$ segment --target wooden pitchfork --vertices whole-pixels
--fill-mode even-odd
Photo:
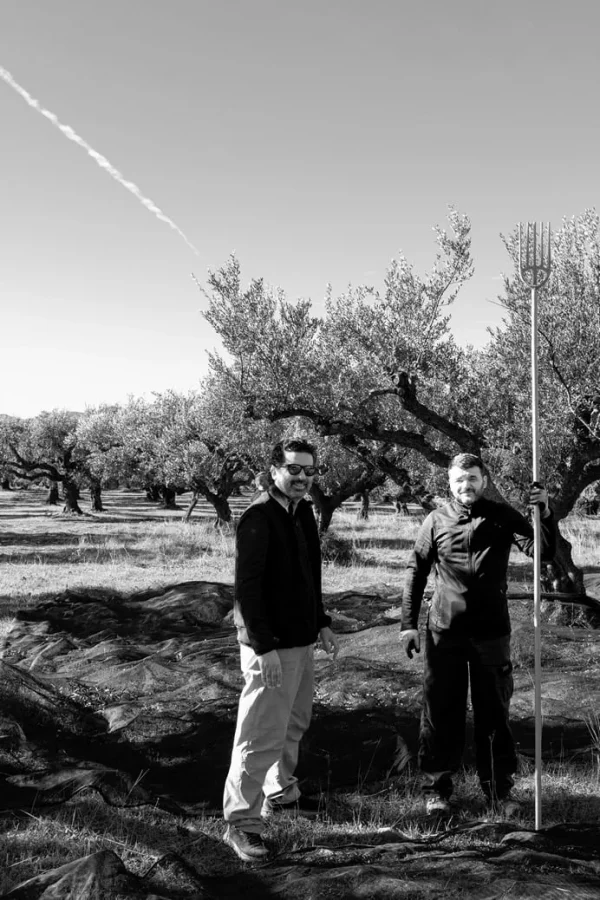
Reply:
[[[540,474],[539,449],[539,400],[538,377],[538,313],[537,292],[549,279],[551,268],[551,237],[550,222],[546,227],[540,222],[539,233],[536,223],[527,223],[524,240],[522,226],[519,222],[519,273],[522,283],[531,290],[531,410],[532,432],[532,460],[533,482],[539,482]],[[533,513],[534,538],[534,669],[535,757],[535,830],[541,829],[542,789],[541,771],[542,759],[541,671],[541,536],[540,509],[536,506]]]

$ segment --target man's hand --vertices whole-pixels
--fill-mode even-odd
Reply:
[[[281,686],[282,680],[282,672],[279,654],[275,649],[264,654],[258,656],[258,659],[263,685],[268,688],[277,688]]]
[[[528,500],[529,506],[539,506],[540,510],[540,514],[542,518],[546,518],[550,513],[548,501],[548,494],[546,489],[542,485],[537,482],[533,482],[531,486]]]
[[[331,654],[333,659],[335,660],[338,654],[340,647],[336,636],[329,627],[323,627],[319,633],[319,642],[326,653]]]
[[[401,632],[400,638],[409,659],[413,659],[413,652],[420,653],[420,637],[417,629],[409,629]]]

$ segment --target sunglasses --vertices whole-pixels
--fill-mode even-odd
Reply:
[[[284,464],[279,468],[286,468],[290,474],[294,476],[300,474],[303,470],[307,477],[311,477],[318,473],[318,467],[310,465],[304,466],[297,464]]]

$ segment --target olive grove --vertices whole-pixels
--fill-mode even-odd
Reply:
[[[240,266],[235,256],[209,275],[205,317],[221,339],[224,352],[210,355],[211,372],[241,404],[248,419],[277,421],[299,416],[310,422],[319,436],[338,439],[343,446],[382,466],[388,476],[394,474],[396,456],[411,452],[422,458],[433,471],[443,468],[457,451],[481,454],[490,469],[490,493],[522,506],[531,474],[529,349],[530,333],[529,292],[517,277],[516,234],[504,238],[511,273],[506,276],[500,301],[507,312],[503,326],[490,333],[490,342],[482,351],[458,346],[450,330],[449,306],[473,272],[469,218],[450,209],[448,232],[436,227],[437,256],[429,274],[420,277],[402,254],[390,263],[383,293],[366,286],[351,287],[339,297],[327,296],[324,316],[313,316],[310,301],[290,302],[281,290],[269,288],[261,278],[243,286]],[[558,522],[569,514],[584,488],[600,478],[600,436],[598,432],[600,344],[600,221],[593,211],[563,222],[553,237],[553,267],[551,279],[541,298],[540,335],[540,378],[543,473],[552,496],[552,507]],[[556,590],[582,592],[582,583],[564,538],[547,583]]]

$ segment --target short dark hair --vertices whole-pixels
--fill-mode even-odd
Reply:
[[[462,470],[467,470],[474,467],[479,468],[483,475],[485,472],[485,465],[480,457],[471,453],[461,453],[454,456],[450,461],[448,465],[448,471],[453,468],[458,468]]]
[[[280,441],[273,447],[271,455],[271,465],[278,467],[282,466],[285,462],[285,452],[303,453],[312,454],[314,466],[317,462],[317,457],[316,448],[310,443],[302,439],[292,439],[285,441]]]

